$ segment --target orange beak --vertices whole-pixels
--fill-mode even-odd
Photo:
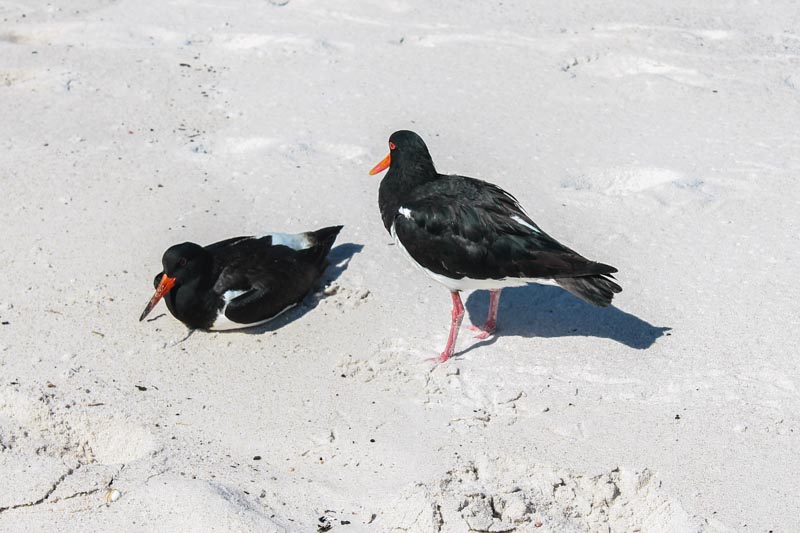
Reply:
[[[139,320],[142,321],[151,311],[163,296],[168,292],[169,292],[176,282],[176,278],[172,278],[164,274],[161,279],[159,284],[153,296],[145,309],[141,315]]]
[[[383,171],[389,167],[391,163],[391,151],[388,155],[370,170],[369,175],[374,175],[378,173]]]

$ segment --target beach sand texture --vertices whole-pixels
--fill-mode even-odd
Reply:
[[[0,1],[0,269],[0,531],[339,531],[343,532],[794,531],[800,522],[800,314],[797,283],[800,237],[800,14],[793,2],[583,2],[367,0],[138,1],[84,0],[68,2]],[[386,154],[388,136],[397,129],[415,129],[426,141],[439,171],[490,180],[514,194],[544,231],[588,257],[616,266],[623,291],[608,309],[593,308],[555,286],[505,289],[495,337],[476,342],[463,325],[455,359],[435,367],[425,361],[444,346],[449,327],[450,295],[406,262],[382,225],[376,201],[380,177],[366,174]],[[252,332],[190,334],[161,304],[139,324],[164,249],[183,240],[201,243],[269,231],[297,232],[343,223],[324,281],[300,306]],[[485,319],[488,294],[464,294],[469,321]]]

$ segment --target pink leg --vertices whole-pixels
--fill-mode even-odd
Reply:
[[[471,330],[481,332],[474,338],[483,339],[488,338],[496,329],[497,317],[499,305],[500,294],[502,289],[490,290],[490,299],[488,316],[486,321],[483,326],[470,326]]]
[[[458,291],[451,291],[451,294],[453,306],[451,317],[451,323],[449,336],[445,349],[439,357],[434,359],[439,362],[445,362],[453,355],[459,328],[463,319],[465,311]]]

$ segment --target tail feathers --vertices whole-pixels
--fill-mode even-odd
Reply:
[[[319,265],[323,265],[327,256],[331,249],[339,233],[343,226],[340,225],[323,228],[306,234],[312,244],[306,251],[314,256]]]
[[[587,302],[600,307],[606,307],[611,304],[614,294],[621,292],[622,288],[606,275],[590,275],[590,276],[556,279],[555,281],[564,289]]]
[[[323,228],[309,233],[314,246],[322,246],[325,250],[326,255],[330,249],[343,226],[341,225]]]

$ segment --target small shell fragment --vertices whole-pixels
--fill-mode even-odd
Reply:
[[[332,284],[327,287],[323,290],[323,294],[326,296],[331,296],[337,293],[340,289],[340,287],[336,284]]]
[[[106,492],[105,498],[107,503],[111,503],[117,501],[121,496],[121,492],[115,489],[108,488]]]

